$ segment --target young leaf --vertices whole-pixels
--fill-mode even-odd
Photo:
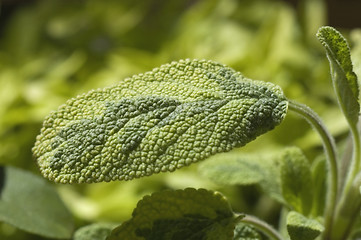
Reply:
[[[71,237],[73,229],[73,219],[70,212],[67,209],[52,186],[47,183],[44,179],[26,171],[11,167],[0,167],[0,192],[0,222],[5,222],[25,231],[51,238],[56,238],[67,239]]]
[[[234,231],[234,236],[233,240],[261,240],[263,239],[260,233],[255,230],[254,227],[250,226],[241,222],[237,224]]]
[[[321,234],[324,229],[324,228],[318,221],[311,219],[309,219],[302,215],[294,211],[291,211],[287,216],[287,229],[291,240],[312,240],[314,239]]]
[[[88,225],[81,228],[76,231],[74,235],[73,240],[106,240],[106,239],[110,234],[112,230],[117,226],[113,224],[101,223],[96,223],[94,224]]]
[[[195,189],[189,188],[184,190],[166,191],[154,193],[152,195],[144,197],[138,204],[132,215],[132,219],[129,220],[113,230],[107,240],[121,240],[125,239],[140,240],[179,240],[185,239],[192,240],[204,239],[205,240],[232,239],[236,221],[239,219],[234,215],[227,201],[221,194],[203,189]]]
[[[226,153],[213,156],[200,164],[199,169],[200,173],[216,183],[224,185],[236,185],[234,184],[242,185],[259,184],[263,191],[273,198],[282,203],[285,202],[282,196],[280,178],[280,171],[279,167],[282,153],[279,152],[266,154],[245,154],[237,152],[233,152],[231,153]]]
[[[248,79],[229,67],[211,61],[201,60],[183,60],[164,65],[151,71],[128,78],[115,86],[93,91],[70,100],[46,118],[33,150],[43,175],[54,181],[63,183],[86,182],[96,182],[118,180],[128,180],[167,171],[171,171],[201,160],[220,152],[225,152],[244,145],[258,136],[272,129],[283,120],[287,110],[288,103],[279,87],[272,84]]]
[[[317,34],[318,39],[324,47],[330,63],[332,81],[340,105],[343,112],[350,124],[356,125],[358,121],[358,117],[360,110],[359,101],[359,88],[357,76],[353,71],[352,61],[351,60],[350,49],[346,40],[337,30],[331,27],[321,27]]]
[[[324,213],[326,202],[327,177],[326,175],[327,171],[326,160],[323,158],[319,158],[314,161],[312,165],[312,171],[314,195],[313,200],[312,212],[314,216],[322,216]]]
[[[311,172],[310,165],[308,161],[299,148],[294,147],[292,148],[288,148],[286,152],[283,155],[281,163],[281,181],[282,193],[284,198],[291,207],[295,210],[304,214],[304,215],[308,215],[310,211],[312,206],[313,194],[313,185]]]

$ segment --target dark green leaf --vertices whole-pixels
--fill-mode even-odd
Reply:
[[[26,171],[11,167],[0,167],[1,187],[0,210],[0,221],[8,223],[20,229],[36,234],[52,238],[70,238],[73,230],[73,220],[71,215],[61,200],[53,187],[42,178]]]
[[[216,155],[204,162],[200,164],[199,169],[200,173],[216,183],[224,185],[236,185],[234,184],[242,185],[259,184],[264,192],[280,202],[284,202],[281,191],[280,175],[280,171],[279,167],[281,159],[282,151],[280,152],[265,154],[246,154],[238,152],[234,152]]]
[[[88,225],[81,228],[76,231],[74,235],[73,240],[105,240],[111,232],[116,226],[115,224],[101,223],[96,223],[94,224]]]
[[[302,215],[296,212],[292,211],[287,215],[287,229],[291,240],[312,240],[314,239],[321,234],[324,229],[324,228],[318,221],[311,219],[309,219]]]
[[[349,122],[355,126],[358,121],[358,117],[360,109],[359,102],[359,87],[357,77],[353,70],[350,52],[350,49],[346,40],[337,30],[331,27],[321,27],[317,33],[317,37],[324,47],[330,63],[331,73],[333,83],[338,99],[339,103],[344,114]]]
[[[272,84],[244,78],[240,73],[222,64],[204,60],[183,60],[164,65],[151,71],[126,79],[115,86],[90,92],[72,99],[47,117],[33,149],[42,173],[51,180],[62,183],[111,181],[116,180],[128,180],[167,171],[172,171],[204,159],[217,153],[229,151],[234,148],[242,146],[276,126],[284,119],[288,103],[279,87]]]
[[[227,201],[221,194],[203,189],[195,189],[190,188],[183,190],[157,192],[143,198],[138,204],[132,215],[132,219],[129,220],[113,230],[107,240],[121,240],[125,239],[140,240],[207,240],[232,239],[236,222],[239,217],[235,217]]]
[[[308,215],[310,211],[312,206],[313,194],[313,185],[311,172],[310,165],[308,161],[299,148],[293,147],[295,148],[288,148],[286,152],[283,155],[283,159],[281,163],[281,179],[282,193],[284,198],[287,202],[292,208],[292,209],[302,213],[305,215]]]

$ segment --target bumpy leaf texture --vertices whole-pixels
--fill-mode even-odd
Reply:
[[[350,49],[346,39],[336,29],[326,26],[320,28],[317,33],[317,36],[319,40],[324,47],[330,63],[331,73],[333,83],[339,103],[343,112],[347,119],[351,124],[356,125],[358,121],[360,109],[359,100],[359,85],[357,75],[353,71],[353,67],[350,53]]]
[[[216,153],[229,151],[234,148],[242,146],[264,133],[272,129],[282,121],[287,111],[288,102],[279,87],[269,83],[247,79],[238,72],[224,65],[206,60],[182,60],[163,65],[148,72],[125,79],[117,85],[103,89],[94,90],[69,100],[56,111],[51,113],[45,120],[40,134],[37,138],[33,151],[43,175],[54,181],[64,183],[96,182],[118,180],[128,180],[167,171],[171,171],[204,159]]]
[[[140,240],[209,240],[230,239],[234,236],[235,223],[244,217],[242,216],[235,216],[232,211],[228,202],[220,193],[201,189],[188,188],[183,190],[157,192],[149,196],[145,196],[137,205],[133,212],[131,219],[123,223],[112,231],[107,240],[121,240],[125,239]]]

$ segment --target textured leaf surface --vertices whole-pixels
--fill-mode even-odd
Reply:
[[[189,188],[184,190],[168,191],[159,192],[143,198],[138,204],[132,215],[131,219],[113,230],[108,240],[121,240],[125,239],[140,240],[181,240],[185,239],[192,240],[207,240],[232,239],[237,217],[235,217],[227,201],[221,194],[203,189],[195,189]]]
[[[263,239],[261,235],[251,226],[243,223],[238,223],[235,228],[234,232],[234,236],[233,240],[261,240]]]
[[[311,167],[308,161],[299,148],[294,147],[292,148],[288,148],[286,152],[283,155],[281,163],[281,181],[282,193],[284,198],[291,207],[295,210],[304,214],[304,215],[308,215],[310,211],[312,206],[313,196],[313,184],[311,171]]]
[[[292,211],[287,215],[287,229],[291,240],[312,240],[314,239],[321,234],[324,229],[324,228],[318,221],[311,219],[309,219],[302,215],[296,212]]]
[[[357,76],[353,71],[352,61],[351,60],[350,49],[346,40],[337,30],[331,27],[321,27],[317,34],[319,40],[326,50],[326,53],[330,63],[332,80],[340,104],[344,114],[351,124],[357,124],[360,109],[359,102],[359,88]]]
[[[224,185],[236,185],[234,184],[242,185],[259,184],[263,191],[280,202],[284,203],[281,190],[280,171],[280,164],[282,152],[266,154],[246,154],[238,152],[232,152],[230,153],[219,154],[212,157],[206,161],[200,164],[199,169],[200,173],[216,183]]]
[[[96,223],[94,224],[88,225],[81,228],[76,231],[74,235],[73,240],[106,240],[106,239],[111,232],[116,226],[114,224],[100,223]]]
[[[90,92],[72,99],[47,117],[33,149],[42,173],[51,180],[62,183],[85,182],[96,182],[116,180],[128,180],[161,172],[171,171],[204,159],[214,154],[227,151],[245,144],[278,125],[283,119],[287,110],[287,102],[280,88],[272,84],[246,79],[238,72],[224,65],[204,60],[181,60],[126,79],[115,86]]]
[[[58,238],[67,239],[71,237],[73,229],[73,221],[71,213],[67,209],[52,186],[50,185],[42,178],[25,171],[11,167],[0,167],[0,182],[1,186],[0,199],[0,222],[6,222],[20,229],[36,234],[51,238]]]

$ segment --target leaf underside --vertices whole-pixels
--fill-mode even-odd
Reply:
[[[132,218],[113,230],[107,240],[119,240],[123,239],[144,240],[181,240],[185,239],[192,240],[205,240],[232,239],[235,226],[235,222],[238,218],[234,216],[227,201],[221,194],[203,189],[198,189],[188,188],[184,190],[172,190],[154,193],[152,195],[144,197],[138,204],[132,215]]]
[[[46,118],[33,150],[41,171],[49,179],[57,182],[66,183],[96,182],[118,180],[128,180],[167,171],[171,171],[201,160],[220,152],[225,152],[244,145],[258,136],[272,129],[282,121],[287,111],[287,102],[280,88],[272,84],[244,78],[240,73],[224,65],[204,60],[183,60],[164,65],[151,71],[128,78],[111,87],[91,91],[70,100]]]

